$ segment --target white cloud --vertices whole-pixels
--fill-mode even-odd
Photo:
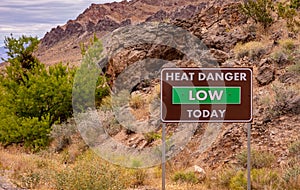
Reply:
[[[14,36],[27,35],[42,37],[48,31],[52,28],[65,23],[70,19],[74,19],[87,8],[88,8],[91,3],[105,3],[117,1],[119,2],[122,0],[30,0],[32,1],[24,0],[0,0],[0,46],[3,45],[4,37],[10,35],[12,32]]]

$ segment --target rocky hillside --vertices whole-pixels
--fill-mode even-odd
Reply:
[[[145,22],[167,22],[187,30],[203,41],[219,66],[224,67],[253,67],[254,73],[254,118],[252,131],[254,145],[256,149],[272,151],[278,158],[278,165],[286,160],[288,154],[286,150],[289,144],[299,138],[298,133],[300,120],[299,115],[300,111],[299,76],[299,36],[284,29],[283,21],[277,20],[266,32],[262,27],[240,13],[238,1],[206,1],[196,0],[184,1],[176,0],[165,3],[158,1],[134,0],[134,1],[99,5],[93,4],[74,20],[69,21],[66,25],[52,29],[42,40],[38,54],[42,60],[48,64],[52,64],[58,61],[69,61],[73,64],[79,64],[81,59],[79,43],[87,43],[94,33],[100,37],[106,33],[123,26]],[[227,124],[223,127],[218,139],[209,150],[204,154],[197,153],[197,147],[189,147],[193,151],[191,162],[198,163],[210,168],[215,168],[228,162],[234,162],[235,155],[246,147],[246,136],[245,127],[240,124]],[[111,85],[116,77],[128,66],[140,60],[148,58],[158,58],[173,61],[179,66],[186,67],[196,66],[190,60],[186,60],[183,54],[172,48],[148,44],[126,48],[110,59],[106,68],[106,74],[111,78]],[[200,130],[199,134],[194,137],[192,144],[199,144],[203,135]],[[143,90],[137,93],[151,92],[146,85],[141,84]],[[116,44],[109,42],[114,50]],[[143,110],[134,110],[142,115]],[[138,141],[136,146],[140,144],[147,145]],[[121,139],[132,139],[128,136]],[[174,159],[181,160],[180,156]],[[154,88],[152,83],[149,88]],[[203,129],[207,128],[204,124]]]
[[[234,2],[223,4],[217,3],[207,3],[205,7],[192,17],[183,19],[177,19],[170,21],[175,25],[186,29],[202,40],[208,47],[211,54],[220,67],[252,67],[254,71],[253,92],[253,113],[254,117],[252,127],[252,145],[254,150],[269,151],[277,157],[276,165],[284,165],[288,160],[289,154],[288,147],[300,137],[297,132],[300,128],[300,88],[299,55],[300,47],[298,35],[281,29],[284,25],[283,21],[278,21],[265,32],[260,26],[241,14],[238,9],[239,4]],[[178,156],[173,159],[175,163],[182,165],[184,160],[188,157],[187,165],[197,164],[209,170],[214,169],[229,163],[235,164],[237,154],[246,149],[247,144],[247,127],[243,124],[224,124],[218,138],[206,152],[201,152],[200,148],[205,130],[213,127],[205,124],[200,126],[188,147]],[[186,67],[193,67],[195,64],[173,49],[148,44],[143,46],[134,46],[119,53],[109,61],[106,74],[113,80],[129,65],[147,58],[157,58],[175,61],[177,66]],[[135,138],[135,133],[130,136],[123,135],[122,141],[135,147],[145,146],[146,138]],[[136,93],[147,99],[155,82],[150,85],[140,84],[141,88],[136,89]],[[133,108],[134,113],[142,114],[146,108],[142,106],[138,108]],[[168,126],[169,133],[174,133],[174,126]],[[117,35],[119,41],[122,41],[121,35]],[[138,139],[134,144],[131,139]],[[110,42],[113,50],[115,44]],[[117,138],[125,132],[121,131]],[[142,100],[139,104],[143,105]]]
[[[74,20],[70,20],[66,25],[57,27],[48,32],[42,40],[37,55],[45,64],[54,64],[61,61],[77,65],[81,62],[81,46],[87,46],[94,34],[101,38],[108,33],[115,38],[103,39],[104,44],[110,44],[104,66],[105,74],[109,77],[111,86],[115,84],[119,76],[122,80],[120,89],[131,81],[122,79],[122,75],[135,77],[139,80],[146,75],[147,68],[134,64],[147,58],[168,60],[180,67],[195,67],[200,65],[206,67],[253,67],[253,119],[251,131],[251,145],[253,152],[253,189],[299,189],[300,185],[300,92],[300,34],[295,31],[291,31],[287,28],[285,20],[276,18],[272,24],[266,28],[241,13],[239,8],[240,2],[233,0],[224,1],[184,0],[159,1],[153,0],[134,0],[100,5],[93,4]],[[187,132],[190,136],[178,135],[176,141],[190,139],[187,144],[175,146],[168,144],[170,151],[181,151],[167,162],[168,189],[188,189],[185,183],[179,188],[173,187],[173,181],[176,174],[185,181],[184,173],[193,165],[201,166],[203,176],[190,189],[245,189],[246,177],[246,167],[247,127],[242,123],[210,124],[196,124],[193,129]],[[54,183],[58,189],[72,189],[74,179],[82,179],[85,185],[87,180],[77,175],[78,171],[83,171],[81,175],[92,180],[91,185],[100,180],[90,171],[100,171],[104,168],[97,169],[99,156],[92,157],[85,143],[75,129],[75,124],[71,122],[60,127],[66,132],[57,131],[58,135],[48,150],[42,154],[24,154],[28,159],[11,154],[9,150],[0,148],[2,168],[11,168],[13,178],[25,187],[40,189]],[[160,87],[158,79],[147,79],[140,81],[130,89],[130,94],[125,94],[128,101],[117,114],[112,108],[110,97],[106,97],[101,103],[102,107],[97,110],[105,130],[100,130],[117,142],[127,148],[140,151],[160,145],[162,132],[159,126],[152,131],[139,133],[134,130],[126,129],[116,117],[131,113],[136,119],[136,124],[144,129],[159,124],[159,112],[153,108],[159,108]],[[188,31],[202,41],[209,49],[194,48],[196,54],[211,55],[209,61],[203,59],[203,63],[197,63],[181,51],[168,46],[149,43],[129,44],[125,48],[120,46],[121,42],[134,36],[140,41],[158,37],[146,32],[141,35],[134,35],[144,30],[137,30],[133,34],[129,28],[114,30],[123,26],[150,23],[157,24],[163,22],[180,27]],[[152,185],[148,189],[159,189],[161,177],[159,168],[145,178],[150,179],[145,185]],[[167,137],[171,137],[178,132],[185,131],[176,124],[167,124]],[[101,141],[96,147],[102,143],[116,152],[124,147],[106,144]],[[174,42],[183,43],[189,40],[184,40],[172,33]],[[93,140],[98,134],[96,130],[90,133]],[[135,66],[130,73],[123,73],[131,66]],[[3,185],[4,178],[0,178],[0,190]],[[123,175],[119,166],[116,172]],[[144,185],[138,181],[134,186]],[[150,29],[152,25],[142,25]],[[213,64],[205,64],[213,59]],[[120,103],[121,98],[116,100],[116,104]],[[123,118],[125,125],[128,118]],[[20,167],[27,164],[26,168]],[[119,49],[119,53],[113,54]],[[115,179],[115,175],[110,175]]]
[[[138,0],[126,1],[126,0],[119,3],[93,4],[88,8],[74,20],[69,20],[65,25],[54,28],[49,32],[47,32],[41,41],[38,53],[37,53],[40,59],[47,64],[53,64],[61,61],[66,62],[70,62],[73,64],[79,64],[81,59],[80,52],[80,43],[87,43],[94,33],[99,37],[120,27],[128,25],[135,24],[147,21],[157,21],[182,19],[191,17],[200,10],[204,8],[207,3],[203,0],[172,0],[168,1],[152,0]]]

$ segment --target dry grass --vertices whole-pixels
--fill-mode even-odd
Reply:
[[[159,101],[160,95],[160,85],[158,84],[150,88],[150,93],[143,93],[139,94],[133,93],[129,101],[129,104],[132,109],[131,112],[135,117],[138,120],[147,120],[150,116],[151,107],[153,103]]]
[[[297,60],[299,61],[295,63],[297,64],[291,65],[288,67],[287,66],[287,71],[292,73],[299,74],[300,74],[300,60]]]
[[[237,59],[240,59],[245,57],[246,56],[250,58],[250,60],[257,60],[263,56],[267,51],[267,47],[265,43],[260,42],[256,41],[251,41],[253,42],[250,42],[243,44],[240,43],[235,46],[234,48],[234,52]]]
[[[29,154],[17,147],[7,149],[0,148],[0,169],[8,171],[7,175],[17,186],[30,189],[37,189],[41,190],[52,189],[88,189],[92,190],[97,189],[124,189],[137,187],[141,185],[151,186],[160,189],[161,187],[161,168],[157,167],[143,170],[127,169],[109,164],[96,155],[90,150],[83,152],[75,159],[73,163],[66,163],[65,158],[69,153],[69,148],[58,154],[45,151],[35,154]],[[178,172],[170,162],[167,163],[167,189],[174,190],[179,190],[194,189],[201,190],[216,189],[220,190],[231,189],[240,189],[244,187],[246,180],[245,169],[234,166],[223,167],[213,171],[206,171],[206,177],[204,181],[196,184],[193,177],[179,175],[179,180],[173,180],[176,174],[178,178]],[[259,189],[300,189],[300,170],[298,157],[299,141],[290,145],[290,159],[297,160],[285,167],[272,169],[268,167],[260,169],[255,169],[252,171],[253,185]]]
[[[143,97],[141,96],[143,95],[138,94],[135,94],[131,95],[131,96],[129,104],[131,108],[132,107],[134,109],[138,109],[144,106],[145,105],[145,101]]]
[[[297,41],[293,39],[287,38],[288,39],[283,39],[279,41],[279,45],[283,48],[288,51],[291,51],[295,49],[297,45]]]
[[[52,154],[48,152],[42,152],[39,154],[29,154],[19,151],[6,150],[2,148],[0,150],[1,156],[0,160],[1,166],[0,170],[5,170],[8,176],[14,184],[21,188],[45,190],[48,189],[80,189],[82,190],[87,189],[92,190],[97,189],[101,190],[110,189],[124,189],[138,185],[142,185],[146,183],[148,174],[146,170],[136,170],[123,168],[112,165],[104,161],[90,150],[85,152],[78,156],[72,164],[64,162],[69,151],[65,151],[60,154]]]

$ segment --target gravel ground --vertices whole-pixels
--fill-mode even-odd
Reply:
[[[12,184],[5,178],[1,176],[0,177],[0,190],[22,190],[19,188],[17,188]]]

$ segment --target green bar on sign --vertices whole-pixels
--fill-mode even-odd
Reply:
[[[241,87],[173,87],[172,90],[172,103],[175,104],[241,104]]]

